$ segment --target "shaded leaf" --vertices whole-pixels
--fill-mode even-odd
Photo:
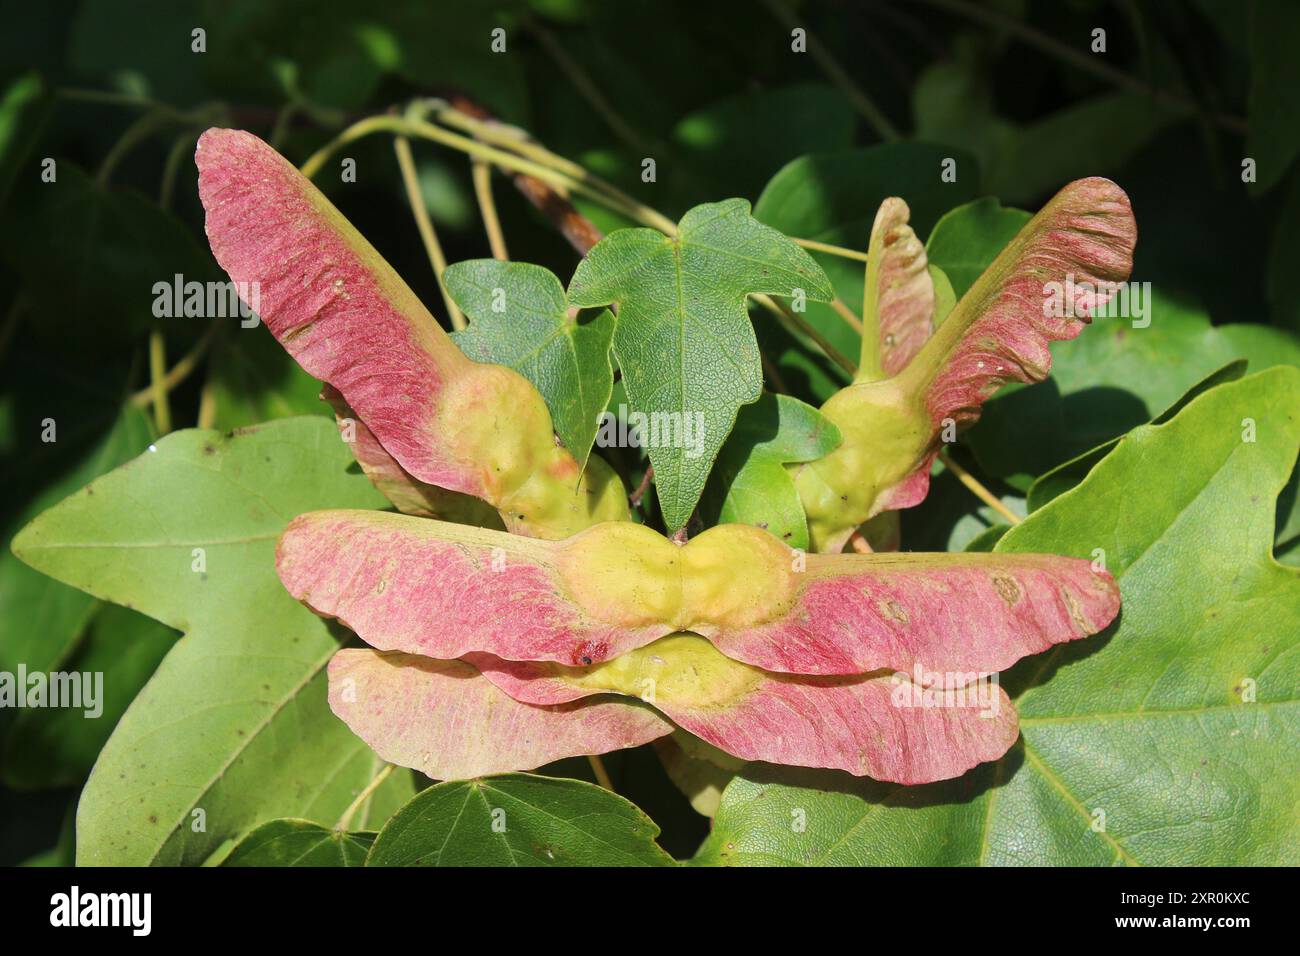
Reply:
[[[109,605],[99,607],[78,648],[60,667],[61,672],[80,674],[84,703],[92,704],[87,694],[94,694],[93,709],[70,707],[21,710],[4,740],[3,783],[18,789],[42,789],[77,785],[84,780],[123,713],[152,675],[177,638],[175,631],[140,614],[121,607]]]
[[[89,342],[100,342],[147,329],[159,322],[151,315],[155,301],[154,284],[181,274],[187,282],[219,278],[209,258],[190,230],[177,218],[131,189],[103,187],[68,160],[58,162],[55,182],[38,182],[12,195],[0,234],[0,256],[19,276],[28,295],[47,314],[63,313],[64,322],[52,334],[62,342],[70,332]]]
[[[57,367],[26,353],[16,353],[7,378],[14,391],[5,398],[5,427],[4,482],[9,506],[5,511],[3,538],[8,542],[25,523],[95,478],[145,450],[154,434],[150,423],[141,410],[124,404],[119,388]],[[25,566],[6,546],[0,553],[0,670],[13,672],[21,662],[33,671],[48,671],[67,657],[98,605],[91,596]],[[47,418],[54,422],[56,440],[48,443],[41,440]]]
[[[366,863],[373,866],[669,866],[674,861],[654,843],[659,830],[652,820],[624,798],[586,782],[529,775],[512,774],[471,781],[439,784],[422,792],[406,805],[381,830]]]
[[[680,177],[696,180],[703,187],[694,191],[708,195],[728,194],[756,198],[769,178],[785,164],[803,155],[845,149],[852,145],[856,114],[845,96],[833,87],[816,83],[806,83],[727,96],[683,117],[673,129],[672,138],[681,149],[686,167]],[[739,155],[744,155],[744,162],[736,162]]]
[[[808,549],[808,533],[802,505],[785,463],[813,460],[830,452],[840,441],[838,430],[814,408],[789,396],[764,393],[758,402],[741,408],[733,431],[719,453],[701,503],[701,513],[706,525],[733,523],[754,525],[770,532],[792,548]]]
[[[592,316],[571,315],[563,284],[547,269],[532,264],[485,259],[451,264],[442,275],[446,288],[471,321],[468,328],[451,336],[464,353],[475,361],[510,366],[534,384],[547,403],[557,435],[581,466],[585,464],[597,431],[599,417],[608,404],[613,386],[613,371],[609,355],[614,331],[614,316],[607,308]]]
[[[263,824],[243,838],[221,864],[226,867],[358,867],[363,865],[376,836],[374,832],[341,832],[304,819],[278,819]]]
[[[1094,465],[1105,457],[1121,440],[1117,438],[1100,445],[1052,469],[1036,479],[1030,487],[1026,500],[1026,507],[1031,511],[1037,510],[1081,482]],[[1195,397],[1219,384],[1240,379],[1245,373],[1247,365],[1246,360],[1235,360],[1212,373],[1194,386],[1179,400],[1151,421],[1153,425],[1162,424],[1170,419]]]
[[[1251,83],[1249,97],[1249,126],[1244,155],[1256,160],[1256,180],[1251,189],[1258,193],[1266,192],[1280,182],[1300,151],[1300,111],[1292,93],[1300,84],[1300,65],[1294,55],[1293,38],[1300,34],[1300,8],[1286,0],[1257,0],[1250,13],[1250,47]]]
[[[28,73],[15,78],[0,97],[0,208],[4,205],[13,184],[24,171],[24,164],[38,140],[53,106],[39,74]],[[38,180],[38,169],[34,164],[26,171],[30,178],[27,182],[34,183]]]

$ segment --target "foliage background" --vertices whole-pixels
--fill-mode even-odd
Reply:
[[[221,277],[206,248],[192,162],[193,138],[208,124],[252,128],[299,163],[349,121],[416,97],[465,94],[674,219],[696,202],[738,195],[754,201],[791,160],[796,198],[783,200],[779,179],[764,200],[794,234],[862,248],[882,190],[905,191],[923,238],[944,211],[981,195],[1033,210],[1070,178],[1106,174],[1130,192],[1140,230],[1134,278],[1153,282],[1173,317],[1144,350],[1126,348],[1118,333],[1082,337],[1081,350],[1048,383],[995,400],[959,456],[1020,512],[1031,477],[1158,414],[1204,374],[1248,351],[1273,363],[1299,353],[1300,305],[1288,289],[1300,245],[1300,110],[1295,99],[1300,16],[1287,2],[1056,0],[765,3],[668,0],[395,3],[138,0],[32,3],[3,0],[0,4],[0,204],[0,523],[5,541],[34,514],[141,451],[159,430],[148,406],[130,397],[149,382],[151,332],[173,365],[210,332],[192,320],[152,318],[150,286],[159,279]],[[0,557],[0,669],[105,669],[109,711],[101,722],[0,711],[0,863],[71,861],[71,818],[80,788],[114,721],[177,637],[175,632],[127,609],[107,606],[21,566],[6,549]],[[315,388],[260,328],[255,335],[213,333],[197,369],[170,394],[173,429],[205,421],[225,429],[292,414],[326,414]],[[317,181],[438,315],[441,302],[407,207],[389,139],[377,136],[348,147],[360,170],[356,185]],[[488,255],[464,156],[423,145],[418,150],[422,189],[451,262]],[[608,758],[615,785],[660,824],[668,851],[689,856],[706,836],[706,824],[667,781],[648,749]],[[962,549],[995,519],[945,474],[924,505],[904,518],[905,548]],[[546,265],[567,281],[577,256],[500,176],[494,186],[512,258]],[[817,403],[844,379],[814,350],[775,327],[759,326],[760,340],[798,396]],[[961,156],[959,183],[946,194],[916,164],[927,156]],[[817,55],[791,53],[788,16],[808,29],[842,73]],[[812,315],[848,355],[856,350],[832,315]],[[59,190],[38,184],[39,159],[58,159]],[[489,31],[507,28],[508,54],[489,53]],[[207,54],[189,52],[192,27],[207,28]],[[58,420],[58,444],[41,443],[39,422]],[[607,210],[583,207],[606,230],[622,223]],[[1239,322],[1271,326],[1275,332],[1214,332]],[[1258,183],[1241,182],[1244,156],[1259,161]],[[1094,28],[1106,29],[1107,53],[1087,52]],[[897,134],[900,152],[859,154]],[[657,182],[638,178],[645,156],[657,159]],[[589,779],[584,761],[553,771]],[[1296,553],[1294,527],[1277,548]],[[822,259],[843,277],[852,264]]]

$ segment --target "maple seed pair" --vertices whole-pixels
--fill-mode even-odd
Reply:
[[[624,484],[598,456],[557,446],[547,403],[528,381],[510,369],[466,359],[395,272],[309,181],[265,143],[242,130],[208,130],[196,153],[212,251],[235,282],[258,282],[265,325],[308,372],[322,379],[361,466],[401,513],[334,511],[302,515],[288,525],[277,551],[277,568],[288,591],[321,615],[338,618],[371,646],[340,651],[330,665],[330,706],[383,757],[442,780],[533,768],[556,759],[643,744],[680,727],[739,759],[833,768],[909,784],[945,779],[1005,753],[1018,735],[1016,712],[999,688],[996,708],[972,695],[967,706],[898,707],[894,699],[898,677],[917,670],[973,674],[999,671],[1023,656],[1103,629],[1119,610],[1115,582],[1082,560],[1046,555],[812,554],[798,571],[787,546],[759,528],[723,524],[681,546],[628,519]],[[1034,219],[932,334],[936,297],[901,200],[885,204],[870,250],[867,326],[889,350],[824,410],[845,436],[839,450],[794,472],[819,550],[833,552],[863,520],[922,498],[938,419],[955,414],[966,419],[1002,380],[1046,375],[1046,341],[1076,334],[1081,318],[1048,320],[1023,292],[1069,270],[1096,277],[1098,289],[1126,277],[1134,232],[1122,192],[1102,179],[1067,188]]]

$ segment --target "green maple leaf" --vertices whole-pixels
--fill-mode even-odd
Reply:
[[[334,629],[285,593],[274,568],[275,543],[287,522],[306,511],[330,507],[382,507],[385,503],[363,475],[348,472],[352,457],[331,421],[322,417],[290,419],[228,434],[193,429],[168,435],[142,456],[105,475],[38,517],[14,538],[13,551],[31,566],[97,597],[126,605],[185,633],[116,726],[80,797],[77,825],[79,864],[196,864],[263,822],[280,817],[303,817],[331,825],[383,763],[330,712],[326,700],[326,665],[340,645]],[[367,812],[390,810],[412,790],[407,774],[385,780]]]
[[[613,372],[609,354],[615,323],[613,314],[605,308],[593,316],[572,315],[562,284],[548,269],[533,264],[485,259],[449,265],[443,276],[447,289],[472,322],[467,329],[452,335],[455,342],[467,356],[477,361],[509,366],[527,378],[542,393],[561,441],[579,463],[584,466],[596,434],[600,414],[606,409],[613,387]]]
[[[698,862],[974,864],[1296,864],[1300,857],[1300,823],[1294,781],[1300,773],[1300,754],[1295,745],[1300,713],[1300,571],[1277,564],[1272,555],[1276,498],[1292,471],[1300,441],[1300,371],[1281,366],[1200,394],[1167,423],[1136,428],[1083,480],[1005,535],[995,550],[1007,552],[1047,551],[1089,557],[1100,548],[1123,593],[1124,609],[1110,636],[1071,644],[1022,662],[1004,680],[1021,713],[1022,742],[1003,759],[953,782],[914,788],[849,783],[842,776],[807,774],[793,779],[774,769],[755,768],[729,786]],[[806,831],[791,832],[791,809],[804,810]]]
[[[712,463],[732,427],[739,408],[758,399],[761,391],[761,360],[744,301],[748,294],[766,293],[825,301],[834,296],[828,279],[811,257],[779,232],[754,220],[746,200],[734,199],[694,207],[681,220],[674,238],[649,229],[624,229],[612,233],[595,246],[577,268],[569,287],[569,302],[587,308],[616,304],[620,313],[612,341],[633,412],[663,416],[684,438],[649,447],[660,505],[670,531],[684,526],[701,494]]]
[[[839,430],[815,408],[789,396],[766,393],[756,403],[741,408],[732,433],[720,451],[700,506],[706,524],[731,523],[751,524],[770,531],[792,548],[808,549],[807,524],[801,500],[785,464],[810,461],[830,453],[841,441]]]
[[[228,867],[345,867],[362,866],[376,836],[374,832],[352,832],[332,829],[304,819],[278,819],[263,824],[240,841],[221,865]]]
[[[654,842],[660,830],[640,809],[616,794],[587,782],[528,774],[504,774],[475,780],[444,782],[422,791],[388,821],[380,832],[367,859],[366,866],[671,866],[674,860]]]

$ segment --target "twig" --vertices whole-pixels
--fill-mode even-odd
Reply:
[[[186,156],[189,144],[193,142],[196,138],[194,130],[190,129],[178,136],[174,141],[168,152],[164,165],[159,192],[159,205],[165,209],[170,208],[174,193],[175,184],[182,164]]]
[[[869,261],[867,253],[810,239],[790,237],[793,242],[805,248],[863,262]]]
[[[474,188],[492,254],[495,259],[503,261],[508,260],[508,253],[492,193],[491,182],[491,166],[479,158],[471,158],[471,174]]]
[[[370,798],[373,794],[395,769],[395,764],[386,764],[357,796],[343,813],[333,829],[337,831],[347,831],[354,816],[366,800]]]
[[[794,330],[802,333],[812,340],[825,355],[847,372],[852,377],[857,371],[857,365],[841,353],[826,337],[801,315],[794,312],[770,297],[761,294],[752,296],[754,300],[764,307],[788,327],[793,326]]]
[[[647,468],[637,487],[629,496],[630,505],[635,508],[639,507],[652,482],[654,473],[653,465],[647,465]]]
[[[134,407],[141,408],[153,403],[160,388],[164,396],[186,379],[195,369],[212,342],[221,327],[214,321],[190,350],[172,368],[161,375],[160,379],[132,395],[130,402]]]
[[[761,349],[760,356],[763,369],[769,383],[769,391],[782,394],[790,394],[790,389],[783,379],[777,367]]]
[[[955,462],[947,452],[941,449],[938,456],[943,463],[954,475],[965,486],[977,497],[989,507],[1013,525],[1020,524],[1022,519],[1013,512],[986,487],[964,468]]]
[[[300,168],[304,175],[312,177],[330,156],[342,146],[371,134],[382,132],[394,133],[400,136],[425,138],[489,161],[502,168],[529,174],[549,184],[563,195],[573,192],[581,193],[611,208],[644,225],[664,231],[668,235],[676,235],[676,224],[656,211],[617,191],[612,191],[596,177],[586,174],[580,177],[568,175],[540,162],[525,158],[518,154],[492,147],[420,119],[384,115],[369,117],[354,123],[309,158]]]
[[[151,384],[150,390],[156,432],[161,436],[171,432],[171,419],[167,388],[164,384],[166,373],[166,354],[165,337],[161,330],[150,331],[148,347]]]
[[[599,755],[588,755],[587,757],[597,781],[600,786],[611,792],[616,792],[613,783]]]
[[[443,274],[447,267],[447,262],[426,207],[421,191],[409,140],[403,136],[396,136],[394,140],[394,146],[409,202],[424,246],[434,272],[437,283],[449,315],[450,323],[454,329],[461,330],[467,327],[467,321],[447,290],[443,281]]]
[[[837,297],[832,299],[830,305],[845,322],[851,328],[860,335],[863,333],[864,327],[863,320],[856,315],[842,300]]]
[[[96,174],[96,183],[101,187],[108,184],[117,166],[135,146],[149,138],[152,134],[172,121],[171,117],[157,110],[151,110],[131,123],[107,152]]]

